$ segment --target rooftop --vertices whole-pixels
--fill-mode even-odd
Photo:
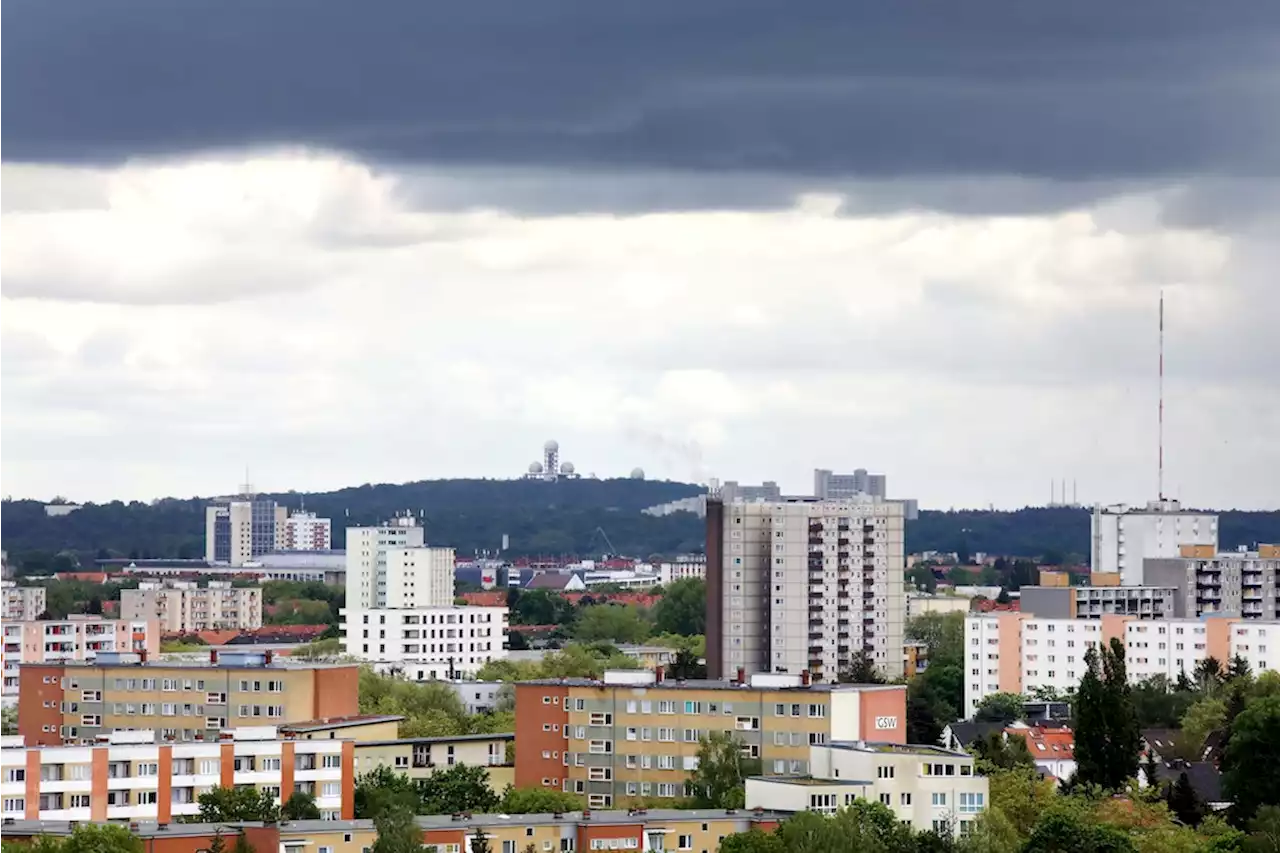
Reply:
[[[705,679],[671,679],[642,683],[608,683],[604,681],[586,678],[550,678],[517,682],[517,686],[533,685],[571,687],[670,689],[705,690],[718,690],[744,692],[773,692],[826,693],[843,691],[905,690],[905,686],[898,684],[852,684],[821,682],[808,685],[780,686],[742,684],[727,680]]]
[[[883,742],[838,741],[828,744],[828,748],[852,751],[871,752],[887,754],[917,755],[972,759],[968,753],[951,751],[938,746],[919,744],[899,744]]]
[[[354,663],[302,661],[290,661],[287,656],[276,657],[271,663],[252,662],[238,663],[226,661],[221,657],[213,664],[206,658],[199,660],[152,660],[132,662],[106,662],[67,660],[41,663],[33,662],[19,664],[22,668],[32,667],[59,668],[83,670],[132,669],[140,668],[155,669],[230,670],[234,671],[249,670],[287,671],[356,668]],[[230,656],[235,653],[222,651],[219,655]]]
[[[859,786],[873,785],[871,781],[840,779],[823,779],[810,776],[754,776],[750,778],[777,784],[784,784],[805,787]]]
[[[278,725],[281,731],[298,732],[306,732],[385,723],[400,722],[406,718],[402,715],[353,715],[316,719]]]
[[[413,738],[401,738],[386,740],[359,741],[356,748],[400,745],[404,744],[415,745],[423,745],[443,743],[502,741],[512,741],[516,738],[514,733],[497,733],[467,734],[452,736],[437,736]]]

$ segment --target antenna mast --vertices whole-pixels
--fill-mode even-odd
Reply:
[[[1164,302],[1163,291],[1161,289],[1159,303],[1159,340],[1158,413],[1158,496],[1162,503],[1164,499],[1163,484],[1163,442],[1164,406],[1163,391],[1164,369]]]

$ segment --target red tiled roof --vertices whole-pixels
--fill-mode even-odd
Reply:
[[[84,581],[96,584],[102,584],[107,582],[108,575],[104,572],[59,572],[54,575],[56,580],[64,581],[69,580],[80,581]]]
[[[1035,726],[1030,728],[1012,727],[1005,728],[1005,733],[1011,737],[1017,736],[1025,739],[1030,753],[1035,758],[1074,758],[1074,732],[1067,726],[1048,728]]]
[[[976,601],[976,608],[978,612],[988,613],[989,612],[1020,612],[1020,601],[1014,601],[1004,604],[988,599]]]
[[[467,592],[463,593],[461,597],[465,600],[467,604],[475,606],[505,606],[507,602],[507,592],[495,590],[493,591]]]

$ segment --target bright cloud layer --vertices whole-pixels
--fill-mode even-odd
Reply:
[[[1256,231],[1180,227],[1171,212],[1188,187],[1151,187],[1040,215],[964,216],[923,209],[871,212],[856,186],[801,195],[783,209],[555,215],[432,197],[443,176],[414,169],[373,168],[341,156],[292,150],[266,154],[134,163],[117,168],[3,165],[3,468],[7,494],[95,499],[224,492],[248,465],[262,489],[320,489],[372,481],[516,474],[553,435],[581,471],[620,476],[637,464],[668,478],[777,479],[795,492],[807,488],[813,466],[885,470],[893,491],[931,506],[1015,506],[1044,500],[1050,478],[1075,477],[1086,500],[1144,501],[1154,489],[1155,305],[1161,288],[1168,299],[1167,481],[1191,504],[1274,507],[1280,458],[1280,375],[1266,326],[1280,315],[1280,298],[1265,274],[1271,253]]]

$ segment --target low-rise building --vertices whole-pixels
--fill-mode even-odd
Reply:
[[[170,662],[149,660],[147,653],[100,653],[94,663],[72,662],[25,664],[20,667],[19,732],[30,746],[93,742],[98,736],[119,729],[149,729],[176,741],[193,741],[227,729],[357,714],[358,667],[350,664],[292,663],[269,652],[213,653],[205,662]]]
[[[133,652],[159,654],[160,628],[156,619],[105,619],[99,616],[78,616],[62,620],[5,621],[3,625],[3,696],[17,697],[22,682],[20,673],[22,665],[70,662],[92,662],[104,653]]]
[[[414,781],[422,780],[441,770],[460,764],[485,767],[489,775],[489,784],[495,793],[501,794],[506,787],[515,783],[513,752],[515,743],[515,733],[497,733],[469,735],[414,738],[393,738],[382,740],[361,740],[356,743],[356,766],[359,773],[365,773],[380,767],[387,767],[404,774]]]
[[[509,683],[496,681],[455,680],[440,682],[454,691],[469,714],[487,713],[495,710],[504,691],[509,691],[513,701],[514,691]]]
[[[346,740],[293,740],[280,737],[273,726],[215,732],[204,742],[176,743],[152,730],[117,731],[103,736],[99,742],[74,746],[41,746],[7,745],[0,750],[0,790],[4,816],[29,820],[105,821],[116,820],[168,822],[199,814],[198,797],[213,788],[250,786],[273,795],[279,803],[298,791],[313,795],[324,819],[353,818],[355,773],[354,742]]]
[[[861,798],[880,803],[918,831],[931,830],[943,833],[965,833],[986,807],[989,796],[988,779],[975,773],[974,758],[966,752],[954,752],[934,746],[858,741],[811,746],[810,774],[803,777],[754,777],[746,781],[746,804],[748,808],[766,806],[782,811],[812,811],[829,815]]]
[[[452,606],[394,609],[385,608],[371,609],[344,608],[340,612],[340,625],[347,654],[372,663],[379,671],[396,673],[410,680],[455,679],[475,674],[485,663],[506,657],[508,646],[508,609],[504,607]]]
[[[664,678],[661,671],[607,671],[602,679],[545,679],[516,684],[516,784],[521,787],[550,787],[586,796],[590,808],[608,808],[638,797],[682,797],[689,771],[695,767],[701,739],[713,732],[729,731],[742,740],[744,751],[771,775],[809,775],[810,745],[862,739],[905,743],[906,688],[902,685],[811,684],[806,673],[741,675],[733,681],[698,679],[676,681]]]
[[[141,583],[137,589],[121,590],[120,613],[122,619],[158,619],[162,631],[183,633],[206,630],[257,629],[263,625],[263,601],[261,587],[234,587],[229,581],[209,581],[205,586],[189,581],[164,580]]]
[[[1020,722],[1015,722],[1003,730],[1005,739],[1020,738],[1024,740],[1039,772],[1060,782],[1075,777],[1077,766],[1074,754],[1074,731],[1067,725],[1052,726],[1030,725]]]
[[[972,598],[964,595],[955,595],[915,593],[907,593],[905,597],[906,605],[906,616],[910,618],[928,613],[946,614],[956,612],[966,613],[970,610]]]

